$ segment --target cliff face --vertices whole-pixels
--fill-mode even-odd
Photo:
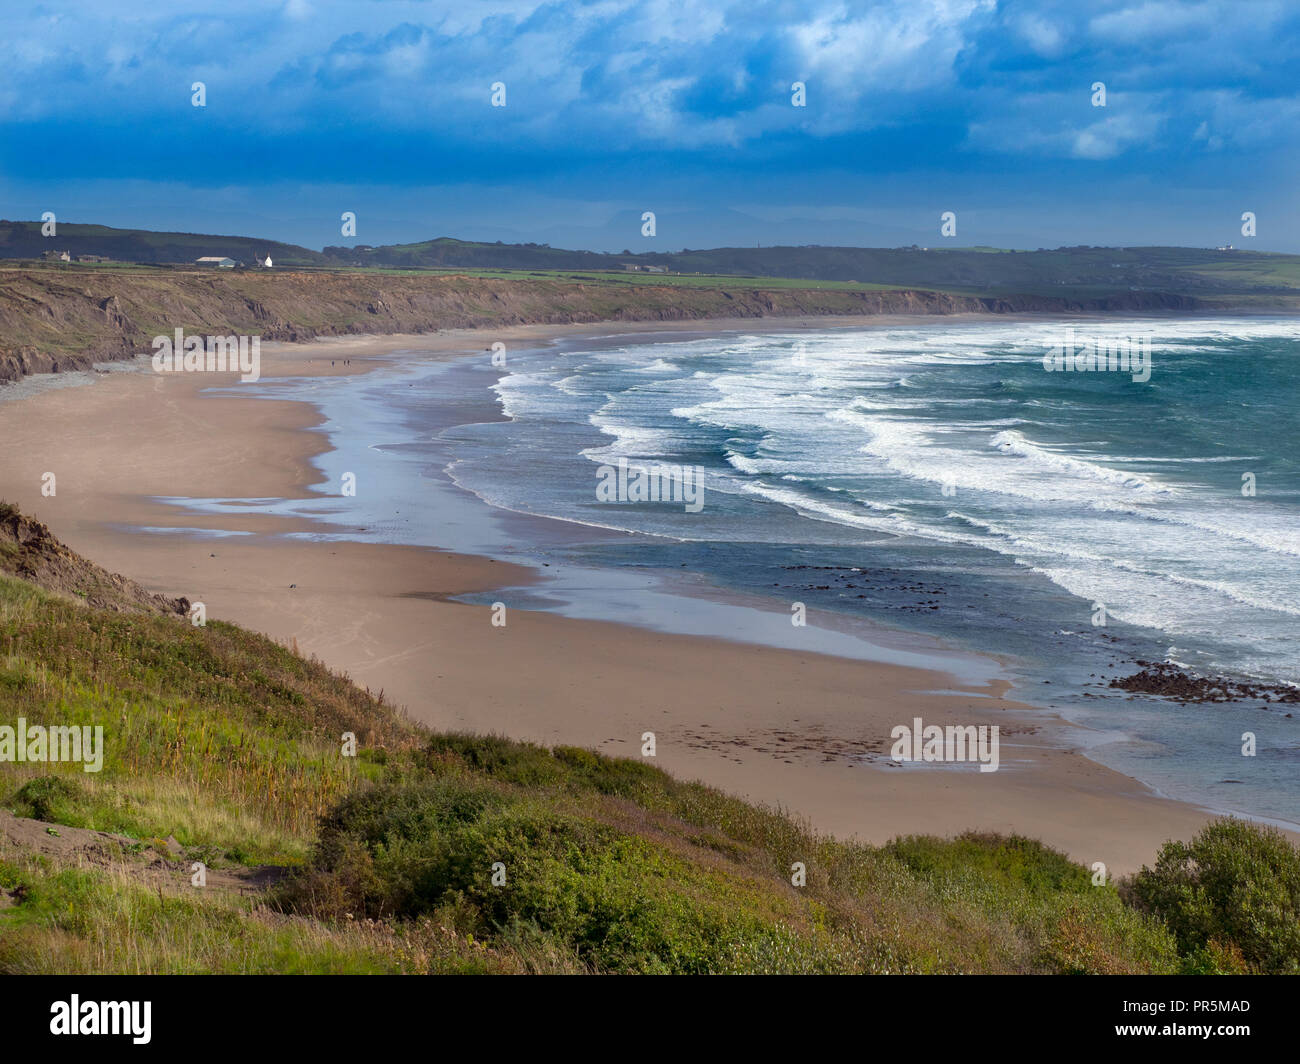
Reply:
[[[108,571],[76,554],[57,539],[43,523],[24,515],[13,506],[0,501],[0,573],[18,577],[51,591],[74,598],[95,607],[116,612],[142,612],[184,615],[190,607],[187,599],[171,599],[149,592],[133,581]]]
[[[854,291],[833,289],[613,283],[593,277],[591,283],[455,276],[285,272],[265,273],[207,273],[164,271],[14,269],[0,273],[0,380],[15,380],[29,373],[70,371],[148,351],[153,337],[182,327],[187,333],[260,335],[267,340],[295,341],[330,335],[420,333],[450,328],[603,321],[657,321],[776,316],[1060,312],[1095,310],[1187,310],[1198,305],[1194,298],[1137,292],[1088,302],[1036,296],[979,298],[921,290]]]

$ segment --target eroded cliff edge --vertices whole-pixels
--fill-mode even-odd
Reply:
[[[11,269],[0,274],[0,380],[12,381],[28,374],[88,369],[95,362],[118,360],[149,350],[152,338],[180,327],[193,334],[260,334],[265,340],[296,341],[334,335],[418,333],[454,328],[609,321],[666,321],[818,315],[1194,311],[1203,307],[1194,297],[1154,292],[1131,292],[1085,300],[1038,296],[974,297],[920,289],[858,290],[806,287],[618,283],[472,277],[460,275],[394,275],[332,272],[204,273],[177,271],[57,270]]]

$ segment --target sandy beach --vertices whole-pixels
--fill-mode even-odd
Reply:
[[[529,582],[535,571],[505,562],[420,548],[284,538],[314,528],[297,519],[256,514],[234,517],[194,516],[154,500],[160,497],[304,498],[319,476],[310,459],[328,445],[310,403],[201,394],[231,379],[209,374],[156,374],[146,371],[102,375],[86,386],[44,390],[0,405],[7,457],[0,465],[0,495],[43,521],[75,551],[156,591],[205,603],[209,616],[251,627],[326,661],[434,728],[475,730],[638,757],[643,732],[655,732],[660,767],[802,815],[820,830],[877,843],[910,832],[949,835],[968,829],[1014,832],[1042,839],[1081,861],[1124,873],[1151,861],[1165,839],[1190,837],[1211,814],[1155,795],[1146,786],[1082,757],[1062,720],[1003,699],[1004,687],[961,690],[949,676],[901,667],[659,632],[515,609],[504,627],[492,626],[490,608],[447,601],[450,596]],[[494,341],[528,346],[562,335],[647,331],[647,327],[604,323],[263,346],[263,377],[362,373],[407,358],[450,358],[486,350]],[[939,724],[998,724],[1002,730],[1002,768],[993,774],[942,766],[887,765],[890,727],[916,717]],[[138,532],[138,528],[188,526],[249,533],[215,538]],[[689,322],[678,329],[720,331],[728,324]],[[42,475],[57,476],[57,495],[42,495]],[[766,321],[762,328],[797,328],[802,323]]]

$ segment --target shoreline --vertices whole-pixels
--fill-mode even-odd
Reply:
[[[956,688],[945,675],[913,668],[517,610],[502,629],[490,625],[490,608],[449,601],[452,597],[536,582],[535,568],[478,556],[383,544],[284,538],[287,533],[320,532],[320,524],[278,516],[193,514],[156,500],[172,497],[314,498],[308,488],[322,479],[312,460],[326,451],[319,410],[304,401],[200,394],[221,381],[208,374],[161,377],[125,373],[102,376],[90,387],[52,388],[0,406],[0,424],[16,457],[0,474],[0,495],[46,523],[74,550],[155,590],[206,602],[209,617],[232,620],[296,645],[400,704],[430,727],[499,732],[548,744],[567,743],[634,757],[643,730],[656,731],[661,767],[800,814],[826,832],[880,843],[899,834],[997,830],[1035,836],[1086,863],[1102,859],[1113,872],[1135,871],[1167,837],[1189,838],[1212,814],[1156,795],[1148,787],[1054,743],[1074,727],[1048,712],[1005,700],[1005,688]],[[530,326],[406,337],[332,339],[264,347],[264,376],[327,377],[388,366],[414,347],[422,358],[453,358],[480,351],[492,340],[529,345],[579,335],[717,334],[720,322],[602,323],[585,326]],[[862,764],[888,752],[889,725],[917,717],[938,723],[1001,723],[1005,737],[1002,771],[984,775],[948,766]],[[170,526],[243,531],[252,535],[165,537],[139,529]],[[828,328],[830,321],[761,319],[763,331]],[[58,472],[58,496],[41,497],[41,472]],[[875,327],[922,323],[910,315],[866,320]],[[742,318],[733,328],[751,332],[761,322]]]

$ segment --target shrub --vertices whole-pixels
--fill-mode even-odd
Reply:
[[[565,773],[549,749],[529,743],[514,741],[498,736],[484,736],[459,733],[436,734],[428,739],[425,749],[432,762],[451,761],[459,762],[472,771],[523,786],[534,786],[558,783]]]
[[[1209,823],[1190,843],[1168,842],[1160,850],[1154,870],[1145,866],[1125,887],[1125,894],[1134,905],[1166,921],[1188,963],[1188,970],[1207,971],[1232,970],[1238,956],[1249,970],[1268,973],[1300,973],[1300,851],[1275,829],[1228,818]]]
[[[932,882],[977,873],[990,882],[1023,888],[1034,896],[1050,896],[1059,892],[1086,893],[1092,889],[1088,871],[1062,853],[1038,841],[1015,835],[1006,836],[968,831],[950,842],[929,836],[910,836],[893,840],[884,847],[884,851],[902,862],[918,877]]]
[[[645,797],[651,792],[670,790],[673,781],[662,771],[642,762],[624,758],[610,758],[582,748],[562,746],[555,749],[555,757],[571,771],[573,779],[584,786],[592,788],[604,794],[634,799]]]
[[[68,779],[54,776],[44,776],[31,780],[16,792],[12,804],[16,814],[38,820],[63,822],[69,819],[66,814],[70,806],[82,797],[83,792],[80,786]]]
[[[414,784],[376,787],[343,800],[322,821],[321,836],[307,868],[283,888],[279,902],[290,911],[317,916],[414,919],[454,914],[459,932],[491,937],[552,958],[547,965],[584,964],[591,969],[631,972],[705,972],[719,970],[736,936],[757,936],[773,919],[793,917],[790,899],[771,881],[727,876],[600,821],[560,809],[533,796],[458,777]],[[493,882],[492,870],[499,861],[506,874],[504,882]]]

